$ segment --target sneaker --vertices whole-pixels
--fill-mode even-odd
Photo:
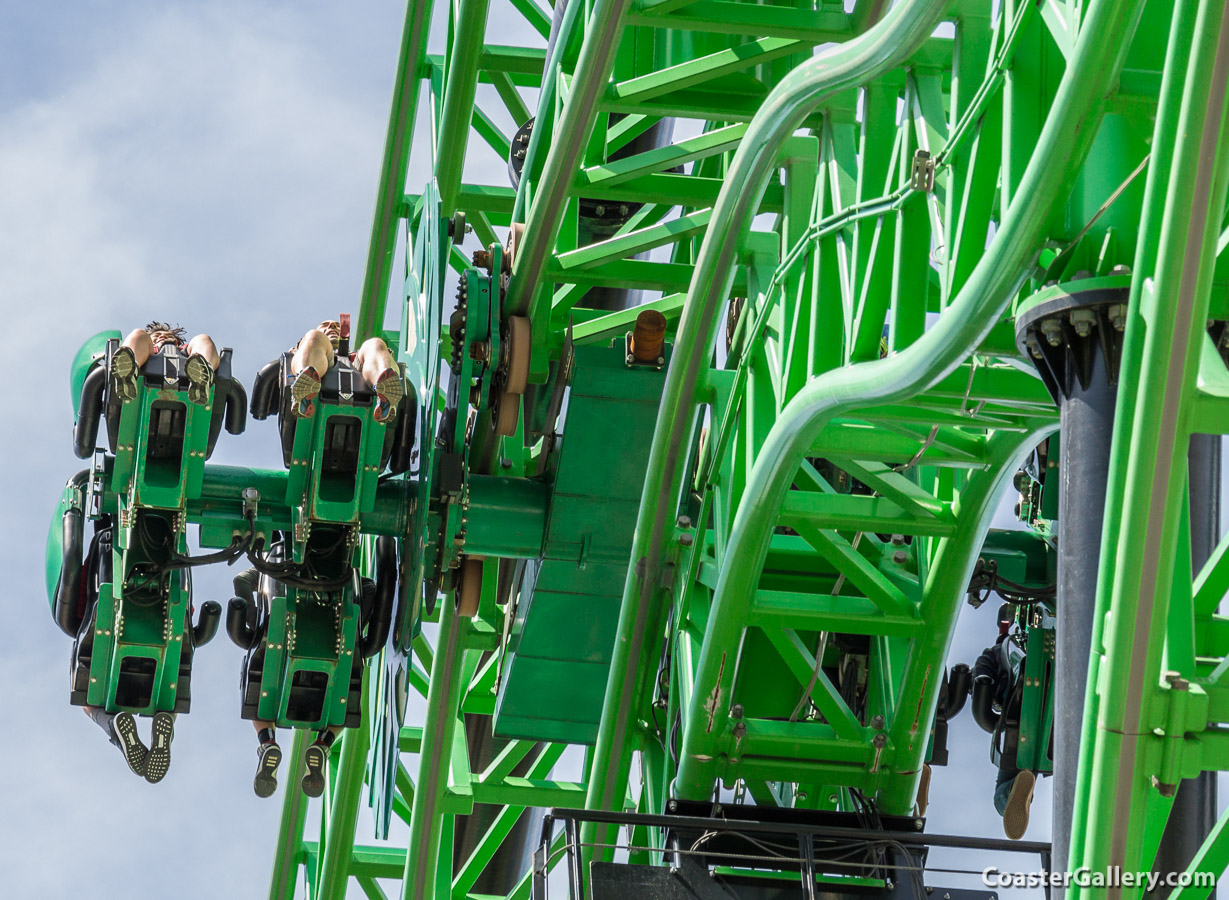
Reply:
[[[276,772],[282,758],[281,749],[275,741],[270,741],[260,745],[258,749],[258,768],[253,785],[257,797],[266,798],[271,796],[277,789]]]
[[[190,401],[198,405],[206,405],[210,402],[211,392],[214,381],[214,371],[206,359],[200,354],[191,354],[186,363],[186,372],[189,382],[188,392]]]
[[[321,389],[321,377],[312,366],[308,366],[298,373],[291,385],[291,407],[294,414],[301,418],[309,418],[314,414],[315,400]]]
[[[112,355],[110,376],[111,384],[111,390],[113,397],[123,402],[128,402],[135,399],[137,395],[137,378],[138,366],[133,351],[128,347],[122,346]]]
[[[138,734],[135,720],[130,712],[120,712],[112,720],[112,728],[119,741],[122,752],[129,767],[136,775],[144,777],[146,773],[146,764],[148,751]]]
[[[324,790],[324,777],[323,772],[329,751],[322,743],[314,742],[306,748],[304,756],[306,771],[302,778],[301,785],[304,793],[310,797],[320,797]]]
[[[1024,836],[1029,822],[1029,813],[1035,786],[1035,774],[1028,770],[1022,770],[1016,775],[1003,815],[1004,832],[1009,839],[1018,840]]]
[[[390,367],[385,369],[377,379],[373,387],[376,393],[376,400],[373,418],[378,423],[384,423],[390,421],[395,415],[396,408],[404,395],[404,388],[401,375],[398,369]]]
[[[146,759],[144,776],[149,783],[156,783],[161,781],[169,769],[171,758],[171,743],[174,732],[174,716],[168,712],[156,712],[153,718],[151,733],[151,746]]]

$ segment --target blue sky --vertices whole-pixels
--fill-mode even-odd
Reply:
[[[68,364],[79,343],[96,331],[167,318],[234,348],[235,367],[245,380],[321,318],[352,309],[360,289],[404,7],[394,0],[336,3],[207,2],[168,4],[118,1],[6,4],[0,12],[0,296],[10,348],[1,363],[0,420],[7,424],[0,476],[4,498],[0,555],[13,590],[0,609],[0,680],[10,696],[8,740],[0,744],[0,790],[8,814],[0,828],[0,863],[6,896],[163,898],[257,897],[265,894],[281,799],[260,802],[251,792],[255,741],[250,725],[238,718],[238,651],[221,636],[196,657],[193,712],[178,721],[171,773],[158,787],[132,777],[99,730],[67,702],[68,641],[50,621],[43,582],[44,537],[61,485],[82,464],[71,454]],[[1002,833],[989,801],[994,778],[987,741],[966,714],[953,725],[953,766],[935,775],[931,827],[938,831]],[[222,437],[214,461],[272,467],[280,465],[273,424],[252,422],[243,438]],[[970,661],[993,632],[993,604],[962,620],[954,659]],[[229,571],[219,568],[197,577],[196,601],[229,599]],[[1042,782],[1031,837],[1048,836],[1048,781]],[[370,839],[369,825],[360,819],[359,840]],[[427,177],[417,164],[411,183]]]

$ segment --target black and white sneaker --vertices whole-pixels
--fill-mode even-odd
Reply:
[[[148,782],[155,783],[161,781],[170,768],[171,744],[174,732],[174,716],[168,712],[159,712],[154,715],[151,733],[151,746],[145,762],[145,777]]]
[[[122,346],[112,355],[110,376],[112,397],[122,402],[128,402],[135,399],[137,395],[137,378],[138,366],[133,351],[128,347]]]
[[[266,798],[271,796],[277,789],[276,772],[282,757],[281,749],[276,742],[271,741],[261,744],[258,750],[258,768],[253,785],[257,797]]]
[[[135,720],[130,712],[119,712],[112,720],[112,728],[120,743],[121,750],[130,769],[138,776],[145,776],[148,751],[138,734]]]
[[[304,760],[306,771],[301,780],[302,791],[309,797],[320,797],[324,789],[324,775],[323,771],[327,760],[328,750],[324,745],[318,742],[314,742],[305,749]]]
[[[205,357],[199,354],[191,354],[186,363],[186,372],[189,382],[188,392],[190,401],[198,405],[208,405],[214,380],[214,371]]]

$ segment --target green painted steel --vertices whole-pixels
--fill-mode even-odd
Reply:
[[[573,0],[550,11],[535,0],[461,0],[438,12],[429,0],[409,0],[355,336],[386,333],[405,366],[418,450],[408,474],[382,477],[374,439],[355,493],[337,502],[321,486],[321,436],[334,409],[297,437],[290,473],[192,463],[192,488],[174,497],[207,546],[225,547],[244,524],[243,489],[260,491],[255,528],[290,531],[309,514],[401,540],[399,603],[390,641],[363,678],[363,720],[333,751],[318,841],[305,841],[306,799],[287,793],[269,896],[343,897],[352,881],[367,897],[470,898],[482,873],[506,866],[521,817],[548,807],[663,813],[671,801],[733,796],[803,810],[851,809],[862,794],[886,814],[912,815],[928,760],[952,634],[979,560],[1039,590],[1053,579],[1058,478],[1016,473],[1059,426],[1058,411],[1015,320],[1089,291],[1130,291],[1110,326],[1125,333],[1071,865],[1148,870],[1180,779],[1229,766],[1225,736],[1229,627],[1216,610],[1229,588],[1229,542],[1192,572],[1183,450],[1191,434],[1229,432],[1225,105],[1229,49],[1223,3],[1155,0],[919,0],[760,4],[749,0]],[[1047,602],[1017,614],[1027,633],[1020,757],[1038,772],[1052,767],[1053,607]],[[632,335],[646,310],[666,319],[662,364],[634,357]],[[508,742],[489,764],[475,765],[463,725],[477,717]],[[1021,491],[1020,532],[990,532],[990,519],[1011,484]],[[632,864],[661,863],[662,833],[639,827],[628,836]],[[1219,873],[1229,860],[1223,819],[1191,867]],[[584,859],[611,859],[614,828],[583,827]],[[430,149],[430,180],[407,183],[413,142]],[[476,841],[454,842],[476,805],[494,807]],[[528,863],[518,876],[499,896],[530,897]],[[1055,341],[1082,326],[1070,316],[1048,320]],[[435,13],[444,52],[426,52]],[[361,801],[376,809],[375,835],[367,837]]]

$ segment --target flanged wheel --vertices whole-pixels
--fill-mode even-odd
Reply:
[[[508,318],[507,355],[508,363],[506,384],[504,389],[507,394],[523,394],[527,388],[531,350],[531,325],[527,317],[513,316]]]
[[[505,437],[515,435],[519,419],[521,394],[505,393],[499,398],[496,415],[496,436]]]
[[[513,223],[510,227],[503,257],[503,266],[506,273],[510,273],[514,264],[516,255],[523,238],[525,227],[524,223]]]
[[[483,574],[483,559],[479,557],[466,557],[461,564],[456,595],[456,607],[458,615],[467,618],[472,618],[478,613]]]

